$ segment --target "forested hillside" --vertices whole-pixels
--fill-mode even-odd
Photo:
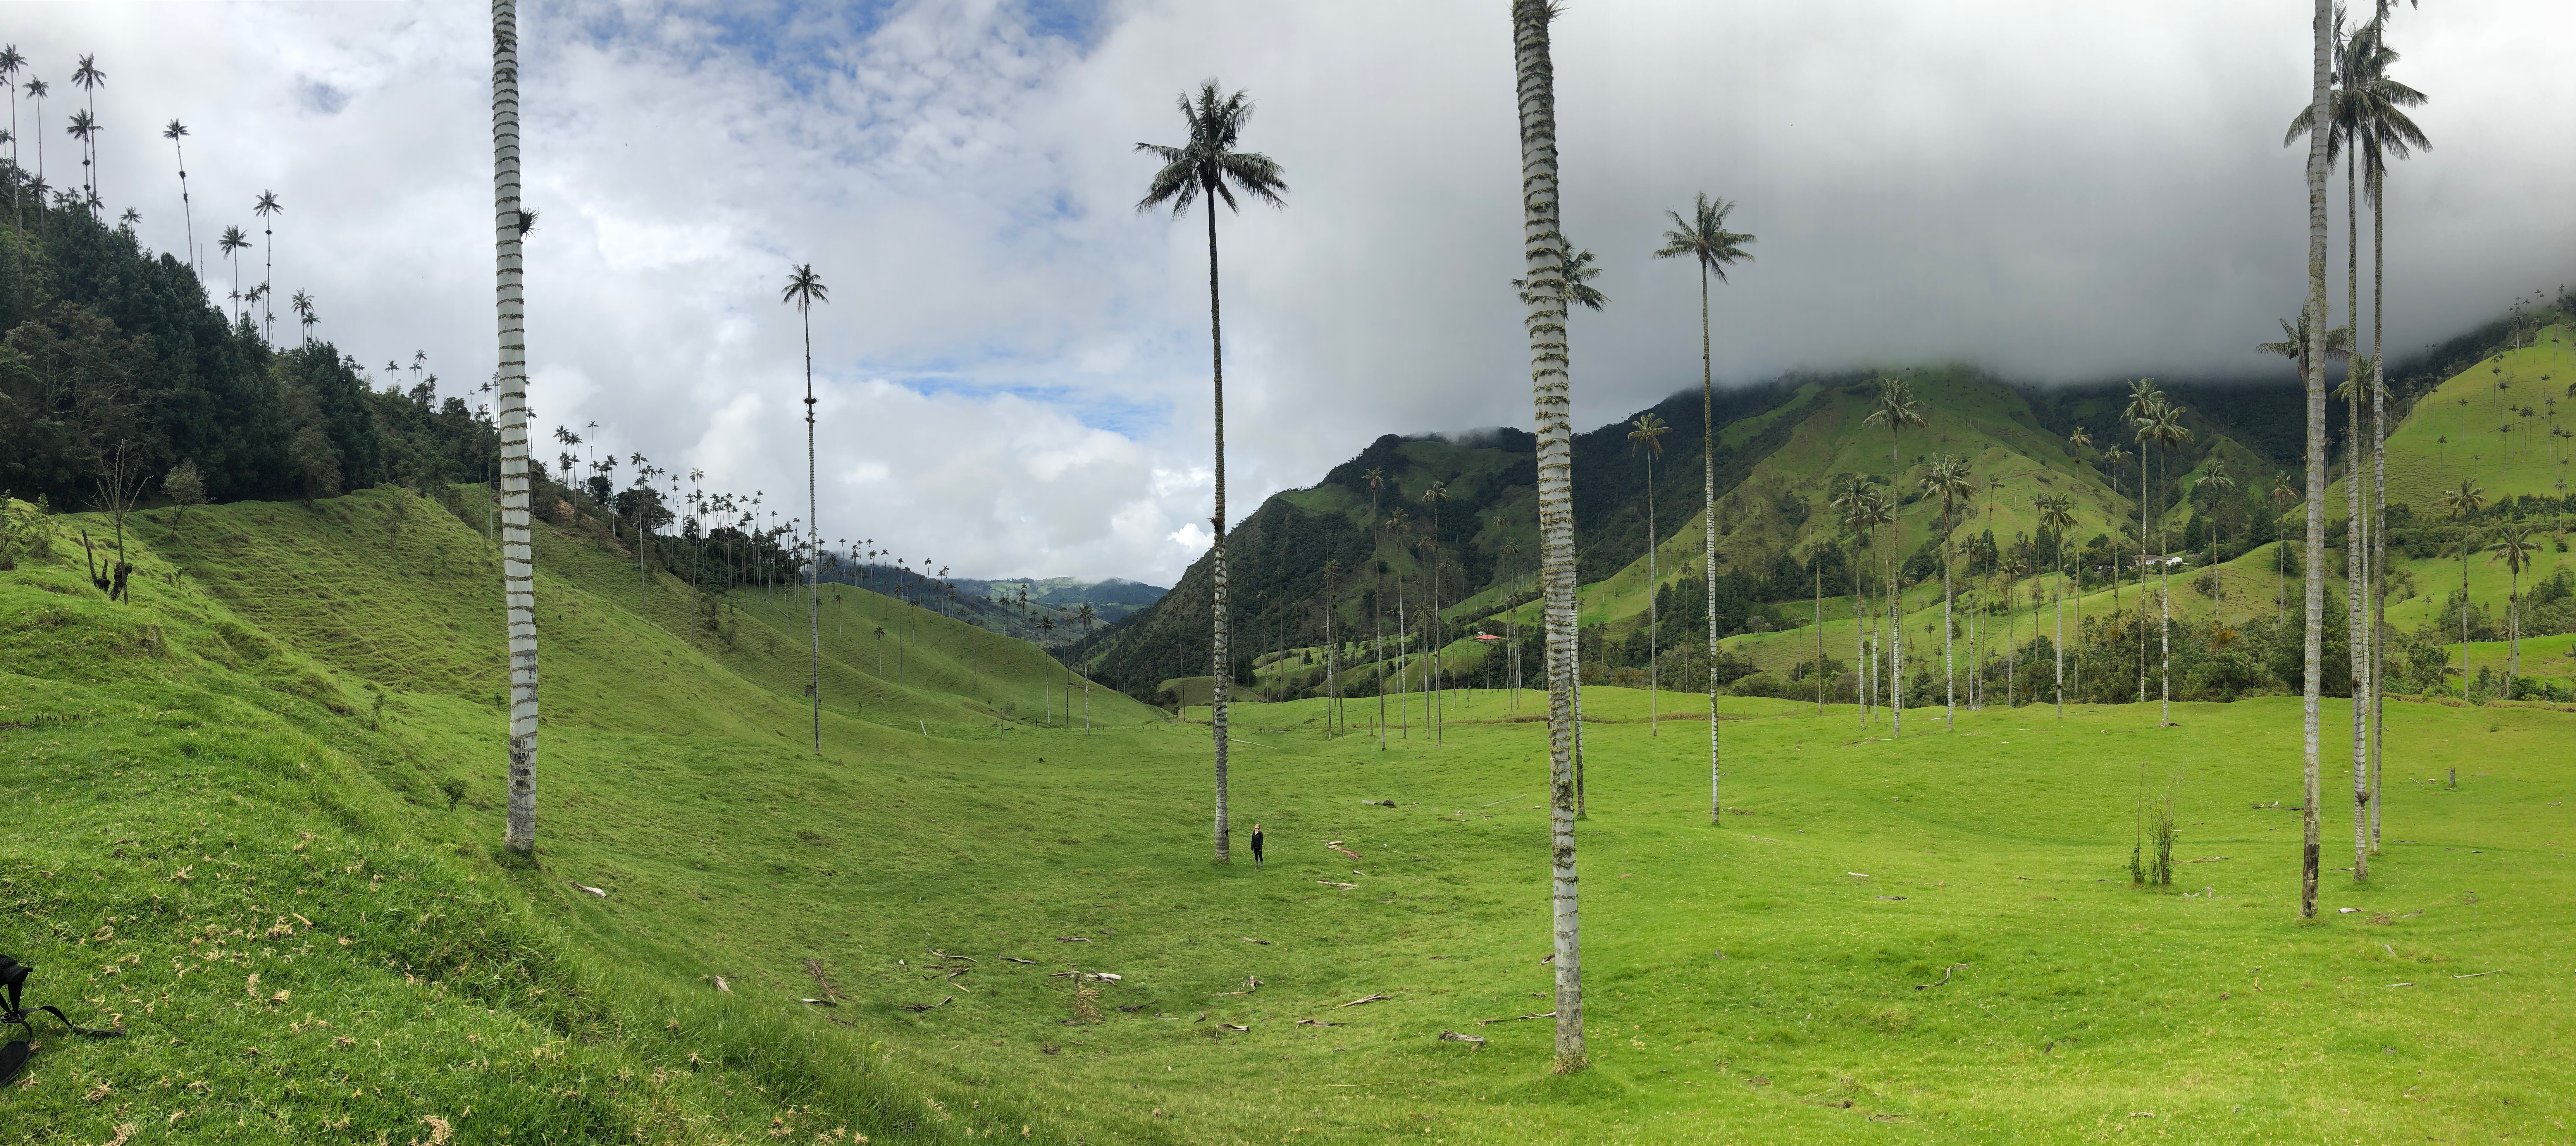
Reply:
[[[1951,523],[1962,548],[1953,575],[1972,584],[2007,569],[2041,573],[2062,564],[2085,589],[2136,576],[2141,551],[2188,554],[2191,566],[2244,560],[2303,528],[2298,489],[2305,399],[2292,375],[2161,385],[2181,432],[2165,444],[2142,443],[2127,416],[2128,384],[2023,387],[1955,366],[1901,371],[1922,401],[1925,424],[1895,437],[1867,422],[1879,375],[1796,376],[1718,395],[1719,632],[1728,637],[1805,624],[1818,599],[1848,598],[1863,562],[1886,560],[1908,590],[1937,583],[1939,514],[1919,482],[1936,458],[1965,460],[1976,490]],[[1374,655],[1347,642],[1384,632],[1398,650],[1451,646],[1478,629],[1501,632],[1506,612],[1532,623],[1536,541],[1533,437],[1497,428],[1455,438],[1385,436],[1310,487],[1274,495],[1236,526],[1229,543],[1239,683],[1256,684],[1264,657],[1325,642],[1327,597],[1344,664]],[[2563,327],[2546,324],[2572,302],[2489,325],[2392,368],[2389,401],[2392,542],[2419,558],[2456,543],[2458,529],[2437,526],[2436,486],[2469,475],[2495,493],[2561,494],[2569,461],[2551,382],[2576,378]],[[1577,547],[1586,639],[1586,679],[1646,661],[1626,653],[1629,636],[1659,614],[1665,631],[1697,632],[1708,616],[1699,571],[1702,497],[1698,393],[1685,392],[1575,438]],[[1148,699],[1169,679],[1208,676],[1209,567],[1202,557],[1162,601],[1076,648],[1074,656],[1101,680]],[[1887,489],[1899,513],[1864,554],[1829,503],[1852,480]],[[1648,415],[1668,425],[1653,482],[1654,578],[1648,578],[1646,458],[1629,434]],[[2329,441],[2339,473],[2353,446],[2340,399],[2328,403]],[[1400,608],[1407,621],[1437,598],[1440,631],[1394,641]],[[2045,524],[2033,498],[2065,493],[2073,524],[2061,531]],[[1263,687],[1319,688],[1324,668],[1302,662]],[[2338,553],[2344,502],[2338,483],[2327,508]],[[2497,505],[2485,515],[2557,514],[2558,508]],[[2520,382],[2536,404],[2506,401]]]
[[[436,402],[435,376],[387,377],[380,388],[364,366],[273,298],[248,306],[210,291],[178,256],[145,251],[130,227],[110,227],[84,209],[46,205],[32,193],[24,202],[24,226],[0,229],[0,494],[72,508],[97,502],[120,453],[148,499],[165,497],[164,478],[181,465],[193,465],[205,498],[216,501],[321,497],[390,482],[423,489],[492,475],[499,445],[489,415],[454,396]],[[280,311],[297,342],[274,348],[255,323],[258,310]],[[0,160],[0,185],[21,183],[24,174]]]

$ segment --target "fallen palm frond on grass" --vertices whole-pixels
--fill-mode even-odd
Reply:
[[[1461,1034],[1450,1030],[1444,1030],[1436,1037],[1440,1041],[1450,1041],[1468,1044],[1478,1048],[1486,1046],[1488,1040],[1482,1037]]]

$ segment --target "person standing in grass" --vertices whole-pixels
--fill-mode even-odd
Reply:
[[[1261,825],[1257,822],[1252,826],[1251,839],[1251,845],[1257,871],[1261,870],[1264,850],[1264,834]]]

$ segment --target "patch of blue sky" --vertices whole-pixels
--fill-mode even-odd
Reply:
[[[847,73],[850,47],[873,35],[905,5],[899,0],[676,0],[639,11],[616,5],[576,5],[565,18],[575,35],[605,49],[639,42],[699,63],[737,57],[776,77],[798,95],[812,95],[826,77]],[[1006,5],[997,18],[1035,38],[1060,40],[1084,51],[1095,44],[1107,26],[1105,0],[1021,0]],[[705,32],[692,43],[669,35],[675,27]]]
[[[945,374],[926,373],[890,376],[887,381],[927,397],[951,396],[982,400],[1007,396],[1065,412],[1084,426],[1134,439],[1163,431],[1171,425],[1169,402],[1158,400],[1139,400],[1061,384],[981,381]]]

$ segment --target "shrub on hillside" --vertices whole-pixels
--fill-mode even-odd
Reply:
[[[50,557],[52,529],[48,515],[42,506],[12,499],[0,499],[0,570],[14,569],[20,560],[43,560]]]

